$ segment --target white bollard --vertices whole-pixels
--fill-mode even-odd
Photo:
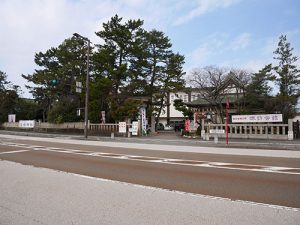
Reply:
[[[114,139],[114,133],[112,131],[111,135],[111,139]]]
[[[204,141],[205,139],[205,130],[201,130],[201,136]]]
[[[209,141],[209,137],[210,139],[209,134],[210,133],[207,133],[206,136],[206,140]]]
[[[288,131],[288,140],[291,141],[293,140],[294,136],[293,131]]]
[[[214,143],[217,144],[218,144],[218,135],[215,135],[214,138]]]

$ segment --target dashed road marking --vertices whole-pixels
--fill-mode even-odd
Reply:
[[[11,154],[16,153],[27,152],[31,150],[15,150],[17,151],[13,151],[1,152],[0,155],[5,154]]]

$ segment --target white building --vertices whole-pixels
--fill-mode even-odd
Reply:
[[[161,115],[159,119],[159,122],[165,125],[168,124],[172,124],[176,121],[181,122],[184,120],[184,116],[183,116],[182,112],[179,111],[175,109],[174,104],[174,100],[179,99],[180,99],[185,103],[187,103],[195,100],[198,98],[198,94],[192,89],[186,89],[186,91],[172,92],[171,91],[168,95],[168,99],[166,99],[168,106],[164,108]]]
[[[158,121],[164,125],[169,124],[173,124],[177,121],[183,121],[184,119],[182,112],[176,110],[174,106],[174,99],[182,99],[183,102],[195,112],[199,113],[203,115],[208,115],[206,114],[214,115],[214,120],[220,122],[220,118],[217,118],[218,116],[216,112],[216,103],[209,102],[202,98],[200,93],[198,89],[190,88],[186,88],[184,91],[172,92],[168,94],[168,98],[166,100],[167,107],[164,108]],[[238,106],[236,103],[237,100],[243,97],[244,92],[243,88],[238,81],[232,77],[228,77],[220,89],[218,90],[220,97],[219,101],[226,109],[226,99],[229,98],[230,110],[230,114],[235,114],[238,110]]]

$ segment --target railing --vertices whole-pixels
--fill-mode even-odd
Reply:
[[[99,135],[110,136],[112,133],[117,136],[128,136],[129,128],[131,128],[131,124],[127,124],[127,126],[126,133],[119,133],[119,124],[91,124],[93,123],[89,124],[89,133],[93,135]]]
[[[34,130],[35,129],[84,129],[84,123],[82,122],[74,122],[58,124],[41,122],[35,122]],[[19,128],[19,122],[11,123],[6,122],[2,124],[3,129],[4,128]],[[23,128],[26,129],[28,128]]]
[[[18,128],[19,127],[19,123],[17,122],[8,122],[10,123],[6,122],[2,124],[1,127],[6,128]]]
[[[2,124],[2,128],[10,130],[16,130],[16,129],[46,132],[61,132],[65,131],[72,132],[82,133],[84,128],[84,122],[74,122],[58,124],[50,123],[36,122],[34,128],[21,128],[19,127],[19,123],[4,123]],[[112,132],[116,136],[128,136],[129,128],[131,128],[131,124],[127,124],[127,126],[126,133],[119,133],[119,124],[97,124],[89,123],[89,134],[92,135],[97,135],[110,136]]]
[[[43,132],[57,132],[59,133],[64,132],[71,133],[75,133],[80,134],[78,133],[83,133],[84,126],[84,122],[78,122],[66,123],[58,124],[39,122],[35,122],[34,127],[19,127],[19,123],[18,122],[14,123],[9,122],[11,123],[6,122],[6,123],[1,124],[1,128],[8,130],[28,131]]]
[[[228,137],[231,138],[241,138],[256,139],[254,138],[261,139],[274,139],[287,140],[288,138],[288,124],[228,124]],[[227,129],[225,124],[205,124],[204,127],[205,133],[209,133],[210,128],[211,129],[218,129],[223,130]],[[225,137],[225,134],[219,134],[220,137]]]
[[[289,129],[292,130],[288,124],[228,124],[228,138],[237,138],[260,139],[273,139],[288,140],[288,133]],[[84,126],[84,122],[72,123],[55,124],[47,123],[42,123],[36,122],[34,128],[19,128],[19,123],[3,123],[1,128],[15,130],[17,129],[47,132],[68,132],[83,133]],[[92,135],[110,136],[112,133],[116,136],[128,136],[129,128],[133,127],[131,124],[127,124],[126,133],[119,133],[119,124],[94,124],[90,123],[89,126],[89,134]],[[205,133],[211,135],[209,136],[214,136],[214,134],[209,134],[209,130],[216,129],[225,130],[225,124],[205,124],[204,127]],[[218,134],[219,137],[225,137],[225,134]]]
[[[84,129],[84,123],[82,122],[74,122],[58,124],[48,123],[42,123],[36,122],[35,125],[35,129]]]

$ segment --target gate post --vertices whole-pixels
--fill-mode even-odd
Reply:
[[[293,119],[288,119],[288,140],[293,140],[294,139],[293,128]]]

